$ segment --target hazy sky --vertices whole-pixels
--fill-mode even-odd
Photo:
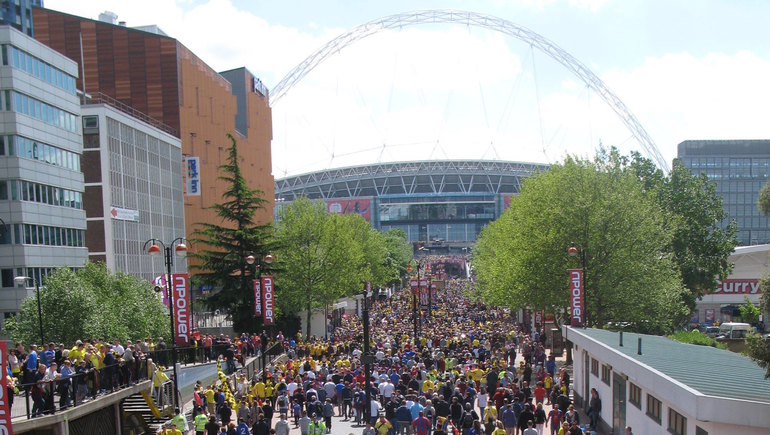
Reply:
[[[116,13],[129,27],[156,23],[218,71],[246,66],[271,89],[299,63],[339,35],[361,24],[391,15],[426,9],[459,9],[498,17],[550,40],[591,70],[616,94],[649,134],[668,163],[676,155],[676,145],[686,139],[770,139],[770,51],[766,28],[770,13],[770,1],[584,0],[387,1],[123,0],[44,0],[47,8],[95,19],[105,9]],[[618,146],[624,152],[643,149],[613,110],[568,69],[530,43],[487,28],[460,23],[448,25],[420,24],[382,32],[354,41],[327,58],[273,105],[273,170],[275,177],[325,168],[388,161],[453,158],[478,158],[546,162],[562,159],[566,153],[589,156],[599,144]]]

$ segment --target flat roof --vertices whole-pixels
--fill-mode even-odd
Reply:
[[[765,370],[744,355],[711,347],[682,343],[665,337],[624,332],[623,338],[624,346],[619,346],[619,333],[615,331],[587,328],[569,328],[570,332],[581,334],[669,377],[704,395],[766,403],[770,403],[770,379],[765,379]],[[637,354],[638,337],[642,337],[642,355]]]

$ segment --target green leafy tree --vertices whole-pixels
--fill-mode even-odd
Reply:
[[[748,355],[761,367],[766,369],[765,378],[770,378],[770,339],[765,339],[759,334],[749,334],[746,340]],[[765,276],[760,281],[760,287],[762,292],[758,309],[764,313],[770,313],[770,276]],[[770,215],[770,181],[761,188],[759,193],[758,206],[759,211],[765,215]]]
[[[751,324],[756,324],[758,321],[761,313],[759,307],[752,302],[748,297],[749,296],[744,296],[745,302],[739,308],[740,315],[743,322]]]
[[[581,267],[580,260],[567,255],[567,247],[573,242],[584,252],[586,263],[586,308],[588,325],[602,327],[608,322],[630,322],[641,332],[661,332],[670,330],[686,318],[687,312],[683,299],[685,291],[671,255],[665,252],[671,237],[664,225],[664,212],[644,190],[636,176],[601,158],[592,161],[567,158],[564,163],[552,166],[550,170],[526,179],[520,195],[512,198],[511,205],[504,215],[483,230],[474,249],[474,266],[483,299],[489,303],[556,311],[569,306],[568,269]]]
[[[650,160],[641,156],[638,152],[632,152],[630,159],[620,156],[615,148],[603,153],[605,159],[620,168],[625,168],[635,174],[665,213],[663,217],[663,225],[671,235],[664,251],[671,255],[680,272],[683,283],[690,292],[686,299],[688,306],[694,308],[696,299],[716,289],[717,281],[726,279],[732,269],[729,258],[738,242],[736,236],[738,227],[733,220],[724,225],[728,215],[723,206],[722,197],[716,191],[716,185],[710,181],[705,174],[695,175],[677,159],[674,160],[671,171],[666,175]]]
[[[385,261],[387,269],[386,284],[394,284],[400,282],[406,275],[406,269],[413,257],[413,250],[412,246],[407,240],[407,236],[405,232],[398,228],[394,228],[385,232],[383,235],[386,252],[386,256]]]
[[[211,206],[221,220],[220,223],[198,223],[192,239],[194,251],[189,254],[193,261],[190,267],[193,271],[196,284],[209,285],[216,291],[205,300],[207,307],[231,314],[233,321],[233,328],[237,331],[257,332],[261,325],[261,318],[253,316],[254,302],[252,282],[256,274],[256,266],[260,265],[262,274],[270,272],[270,266],[261,261],[273,248],[273,224],[257,224],[254,219],[255,212],[268,204],[260,190],[250,188],[242,174],[236,139],[230,134],[226,135],[231,142],[226,163],[219,167],[221,174],[219,179],[227,183],[228,187],[223,194],[223,201]],[[251,253],[258,261],[254,266],[247,264],[246,259]]]
[[[102,338],[123,340],[149,337],[170,337],[170,331],[168,311],[150,282],[126,274],[109,272],[103,264],[87,263],[83,269],[76,271],[67,268],[60,268],[46,278],[40,293],[44,337],[46,341],[72,344],[78,339]],[[5,326],[12,340],[27,343],[35,343],[40,341],[37,299],[34,295],[23,300],[19,315],[7,319]]]
[[[281,270],[276,277],[278,291],[277,302],[283,311],[290,315],[305,310],[307,328],[306,335],[310,335],[310,321],[313,310],[322,308],[340,298],[353,295],[363,290],[365,281],[370,280],[377,285],[388,277],[384,238],[372,229],[367,222],[357,215],[341,215],[329,214],[321,201],[314,202],[302,197],[285,206],[280,210],[276,230],[276,237],[278,245],[278,266]]]

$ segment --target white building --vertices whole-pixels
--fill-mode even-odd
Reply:
[[[79,69],[75,62],[10,26],[0,26],[0,49],[3,55],[0,70],[0,217],[4,224],[0,236],[0,311],[5,319],[17,312],[23,299],[34,295],[34,283],[19,287],[14,284],[14,276],[29,276],[42,285],[46,274],[59,267],[83,267],[87,258],[85,239],[86,220],[83,205],[83,175],[80,168],[82,149],[79,100],[74,83]]]
[[[563,330],[566,339],[573,343],[574,398],[580,405],[592,388],[596,388],[602,401],[600,433],[622,434],[625,426],[631,426],[635,434],[716,435],[753,435],[770,433],[770,380],[764,378],[765,370],[743,355],[710,347],[685,344],[664,337],[593,329],[584,329],[565,326]]]
[[[762,291],[759,286],[759,280],[768,273],[768,256],[770,252],[770,245],[764,244],[763,245],[743,246],[736,247],[728,261],[734,264],[734,268],[727,280],[722,281],[713,293],[702,297],[696,304],[696,309],[691,320],[690,324],[712,324],[718,321],[720,323],[732,321],[734,316],[738,315],[738,307],[744,304],[747,296],[753,303],[758,304]]]
[[[166,273],[164,261],[152,257],[142,250],[144,243],[153,237],[166,244],[179,237],[185,237],[184,209],[181,140],[173,135],[170,128],[106,96],[91,96],[82,107],[83,125],[83,171],[85,179],[85,206],[87,217],[86,241],[89,251],[89,261],[104,262],[109,270],[129,274],[149,280]],[[186,271],[186,259],[175,256],[173,272]]]

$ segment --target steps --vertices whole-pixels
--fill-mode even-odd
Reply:
[[[125,424],[129,426],[127,429],[139,427],[143,427],[144,433],[134,429],[134,435],[139,435],[142,433],[154,434],[160,426],[170,418],[169,416],[163,416],[154,405],[148,390],[143,392],[130,396],[123,401],[122,408]],[[132,433],[128,431],[126,433]]]

